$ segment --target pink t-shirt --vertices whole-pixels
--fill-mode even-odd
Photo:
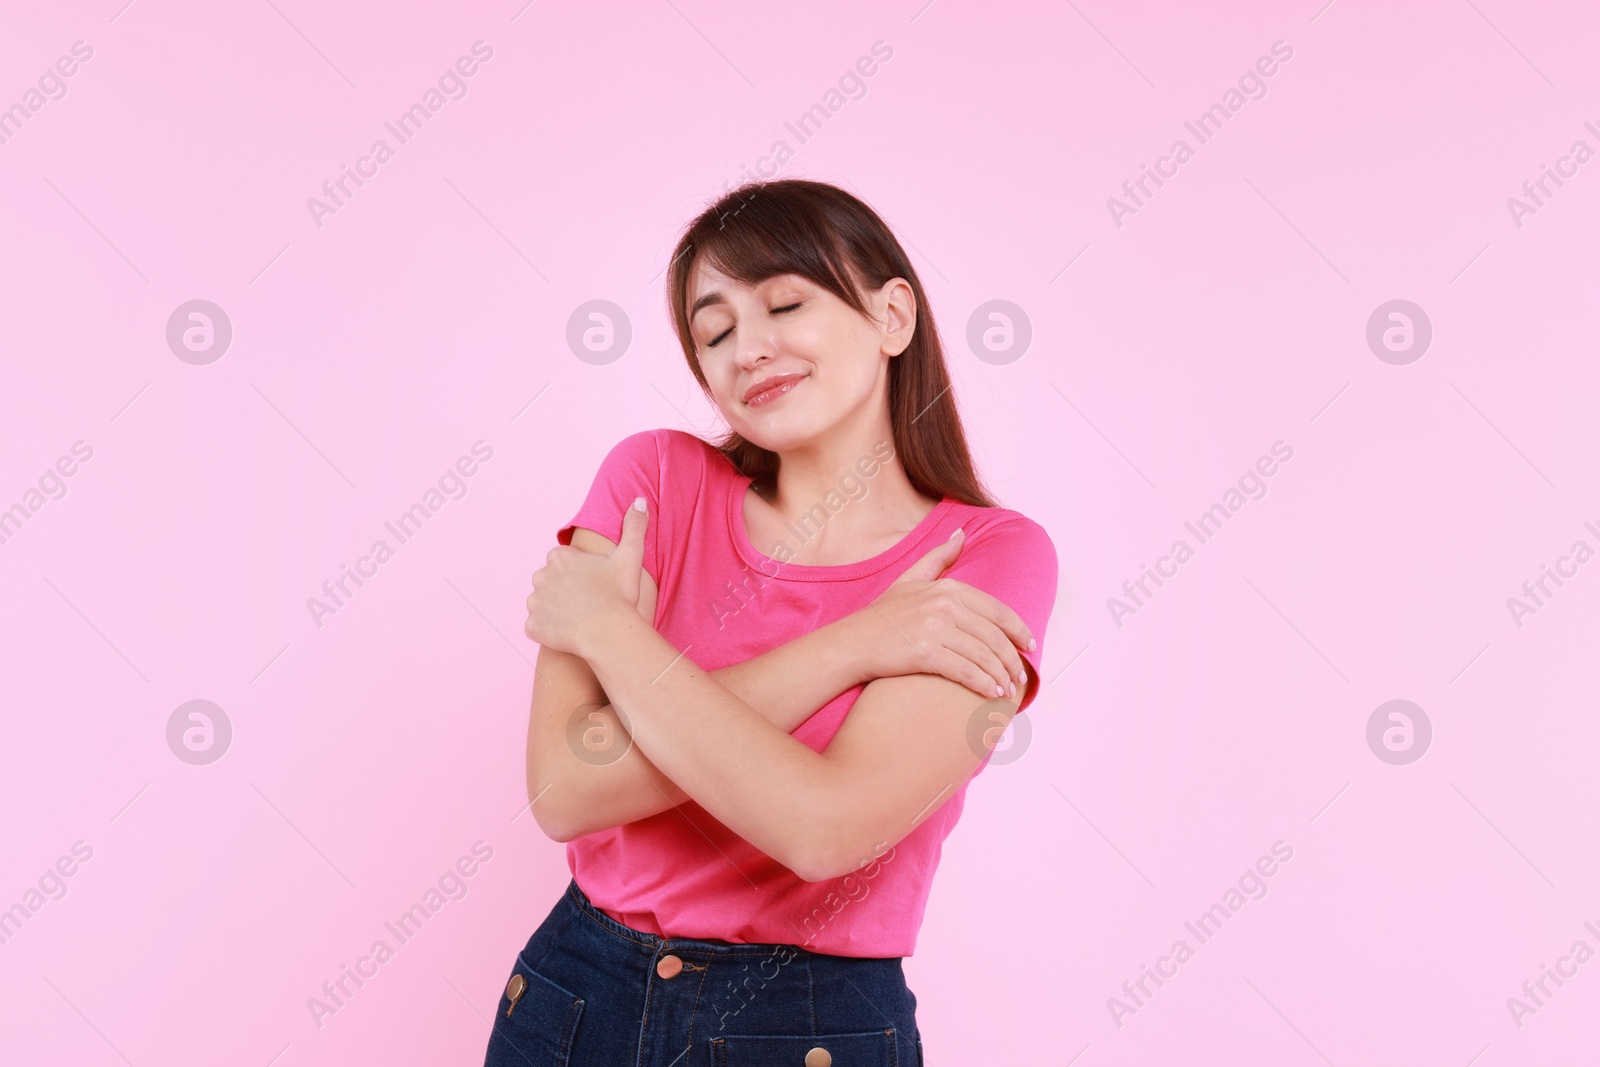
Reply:
[[[641,494],[650,505],[643,564],[659,586],[654,628],[707,672],[740,663],[864,607],[909,567],[961,525],[966,538],[955,564],[944,572],[1007,603],[1027,624],[1039,644],[1033,652],[1018,650],[1038,674],[1057,583],[1057,554],[1044,528],[1015,511],[969,506],[946,496],[900,543],[870,559],[840,566],[809,566],[783,562],[756,551],[746,535],[742,507],[749,483],[713,445],[680,430],[660,429],[629,435],[609,452],[580,510],[556,536],[565,545],[578,525],[619,542],[625,509]],[[566,851],[572,876],[592,902],[617,921],[661,937],[800,945],[808,950],[844,956],[891,957],[912,955],[942,844],[960,817],[970,776],[944,803],[870,865],[838,879],[808,883],[740,837],[691,800],[672,810],[571,840]],[[817,752],[825,750],[862,690],[859,684],[828,702],[790,734]],[[866,493],[893,446],[882,443],[877,456],[864,457],[815,513],[820,523]],[[784,544],[796,550],[815,534],[817,524],[792,529]],[[1036,696],[1037,683],[1030,683],[1022,708]]]

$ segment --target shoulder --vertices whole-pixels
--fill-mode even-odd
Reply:
[[[965,533],[955,560],[942,572],[942,577],[955,579],[993,595],[1023,617],[1042,645],[1045,626],[1055,607],[1059,575],[1056,549],[1044,527],[1021,513],[1001,508],[983,508],[957,504],[951,517],[940,527],[952,532],[958,525]]]
[[[712,455],[720,455],[715,446],[696,435],[677,429],[663,428],[648,432],[655,435],[662,454],[697,458],[702,459]]]
[[[644,488],[652,506],[659,506],[664,499],[680,499],[686,494],[694,497],[732,472],[732,466],[715,446],[697,436],[677,429],[657,428],[631,433],[614,444],[599,465],[595,482],[614,486]]]
[[[1043,576],[1042,572],[1057,573],[1058,561],[1054,543],[1043,526],[1020,512],[1004,508],[986,508],[957,503],[948,521],[951,528],[958,526],[965,531],[964,545],[960,557],[996,558],[1010,564],[1028,567],[1035,575]]]
[[[669,431],[662,429],[650,429],[635,432],[624,437],[611,447],[610,453],[614,455],[639,456],[647,455],[654,457],[661,453],[661,436]]]
[[[678,456],[691,457],[701,457],[709,454],[720,455],[715,446],[693,434],[673,428],[657,428],[635,432],[623,438],[613,447],[613,451],[632,453],[646,453],[665,458]]]
[[[670,428],[658,428],[638,431],[624,437],[610,448],[607,460],[647,461],[663,466],[682,466],[685,462],[703,463],[708,455],[721,455],[714,446],[693,434]]]
[[[653,439],[663,479],[681,489],[686,490],[693,486],[706,486],[734,473],[734,469],[728,459],[715,445],[696,435],[677,429],[663,428],[647,432]]]
[[[1033,650],[1019,653],[1032,667],[1034,675],[1039,675],[1048,626],[1056,607],[1059,572],[1056,548],[1044,527],[1021,513],[1003,508],[983,508],[957,504],[947,526],[952,530],[959,525],[966,535],[953,563],[943,571],[942,577],[955,579],[987,593],[1009,607],[1027,625],[1038,644]],[[1037,686],[1030,684],[1018,709],[1026,708],[1037,692]]]

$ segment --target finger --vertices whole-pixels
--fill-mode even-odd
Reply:
[[[967,684],[977,692],[979,686],[984,686],[983,695],[993,697],[1006,695],[1016,683],[1014,677],[1007,674],[1007,665],[991,645],[965,631],[957,631],[947,639],[946,648],[965,660],[973,674],[973,682]],[[1008,644],[1001,634],[1003,644]]]
[[[997,699],[996,687],[999,683],[987,670],[982,668],[963,653],[949,647],[944,647],[933,653],[930,658],[932,671],[967,688],[985,700]],[[974,645],[971,649],[973,653],[981,655],[981,646]]]
[[[645,499],[641,496],[637,498],[624,514],[622,533],[617,549],[612,554],[619,552],[636,562],[642,564],[644,549],[644,537],[648,522]]]
[[[942,583],[955,597],[956,612],[947,620],[987,645],[1003,663],[1007,684],[1025,679],[1024,662],[1019,649],[1025,649],[1032,640],[1031,631],[1015,612],[1002,602],[988,593],[955,579],[942,579]]]
[[[1014,684],[1020,685],[1025,683],[1025,661],[1008,635],[991,621],[975,613],[969,613],[957,619],[957,623],[973,639],[982,643],[996,659],[1005,674],[1007,685]]]
[[[1012,608],[990,594],[957,579],[949,579],[955,592],[963,604],[1004,631],[1010,641],[1019,649],[1030,650],[1034,640],[1031,629]]]
[[[931,581],[937,578],[956,558],[964,541],[964,531],[958,528],[950,538],[927,552],[896,579],[897,582],[906,581]]]

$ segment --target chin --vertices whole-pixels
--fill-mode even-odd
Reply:
[[[747,441],[770,452],[781,453],[791,450],[815,438],[816,434],[791,428],[774,431],[771,427],[736,428],[737,432]]]
[[[736,423],[723,417],[744,440],[772,452],[779,453],[809,444],[826,436],[840,421],[837,417],[820,417],[816,411],[803,404],[796,404],[797,396],[778,402],[785,406],[768,414],[766,406],[750,409],[740,403],[737,407],[742,418]]]

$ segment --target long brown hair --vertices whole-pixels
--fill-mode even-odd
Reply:
[[[973,506],[996,507],[975,472],[956,405],[939,335],[922,284],[899,242],[876,212],[858,198],[833,185],[801,178],[751,182],[723,195],[688,226],[675,249],[667,282],[667,296],[681,345],[693,374],[709,400],[713,396],[697,359],[686,303],[691,272],[702,255],[710,267],[749,286],[779,274],[795,273],[828,290],[866,317],[870,313],[855,283],[874,291],[895,277],[906,279],[915,297],[917,321],[910,345],[889,363],[887,389],[895,453],[915,490],[936,498],[948,497]],[[731,430],[714,444],[742,474],[760,483],[770,482],[779,468],[779,455],[750,442]]]

